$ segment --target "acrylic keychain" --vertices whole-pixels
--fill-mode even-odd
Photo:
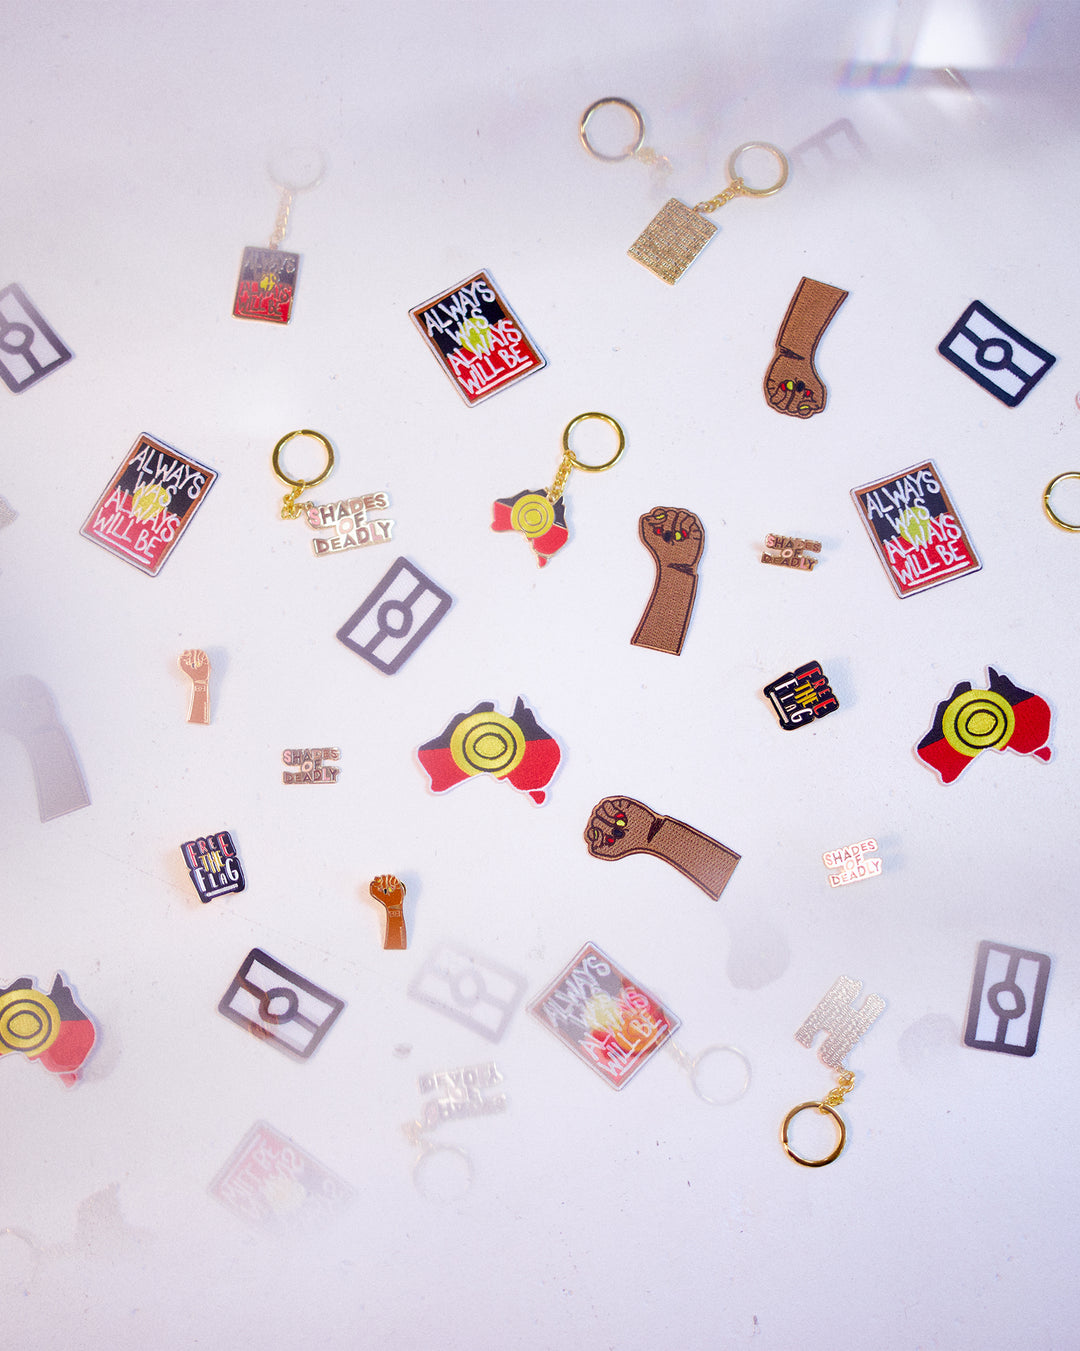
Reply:
[[[526,535],[537,557],[538,565],[543,568],[553,555],[565,545],[568,539],[563,490],[570,473],[575,469],[596,473],[611,469],[622,456],[626,442],[624,430],[615,418],[604,413],[592,411],[574,417],[564,430],[562,440],[563,456],[551,487],[547,489],[525,490],[505,499],[497,499],[493,505],[492,531],[500,532],[513,530]],[[599,420],[613,428],[617,437],[617,448],[611,458],[600,464],[587,464],[579,459],[570,447],[570,436],[577,425],[589,420]]]
[[[290,488],[283,499],[280,515],[283,520],[297,519],[303,512],[310,528],[317,531],[334,531],[329,537],[312,539],[313,553],[317,556],[391,542],[394,521],[385,518],[369,519],[369,512],[382,512],[389,507],[390,499],[386,492],[371,493],[321,506],[311,501],[300,502],[299,498],[305,491],[322,483],[332,472],[335,462],[334,448],[327,437],[312,429],[299,429],[286,434],[277,442],[272,453],[272,468],[278,479]],[[288,442],[298,436],[311,438],[320,443],[326,454],[326,465],[320,474],[311,480],[293,479],[281,467],[281,454]]]
[[[750,1065],[745,1055],[733,1046],[712,1044],[695,1056],[688,1055],[673,1040],[681,1021],[651,992],[593,943],[586,943],[556,978],[529,1004],[529,1012],[578,1058],[615,1090],[621,1090],[661,1048],[666,1049],[687,1074],[695,1094],[709,1105],[726,1105],[743,1096],[750,1083]],[[705,1059],[721,1051],[733,1054],[741,1064],[741,1081],[733,1092],[717,1097],[705,1091],[698,1073]]]
[[[669,199],[629,249],[628,254],[668,284],[675,284],[717,231],[717,227],[704,217],[738,196],[765,197],[775,194],[785,185],[788,175],[788,162],[782,151],[770,143],[754,141],[739,145],[729,157],[727,164],[728,186],[715,197],[698,203],[692,208],[676,198]],[[779,177],[769,187],[751,188],[738,173],[738,161],[743,154],[755,150],[765,151],[776,159],[780,167]]]
[[[872,1025],[886,1006],[884,999],[876,994],[868,994],[858,1010],[850,1006],[862,989],[864,983],[842,975],[834,983],[794,1035],[801,1045],[810,1048],[819,1031],[828,1033],[818,1052],[818,1057],[824,1065],[836,1071],[838,1084],[820,1100],[800,1103],[786,1114],[781,1129],[781,1143],[788,1157],[803,1166],[817,1168],[830,1164],[838,1158],[846,1143],[846,1125],[837,1110],[854,1086],[856,1076],[842,1064],[857,1042]],[[806,1158],[795,1152],[789,1141],[791,1122],[801,1113],[811,1109],[832,1118],[838,1130],[838,1141],[833,1151],[823,1158],[815,1160]]]
[[[297,283],[300,255],[279,249],[286,236],[293,199],[298,194],[318,186],[325,173],[325,159],[320,151],[306,148],[292,148],[284,151],[267,165],[268,175],[281,193],[275,224],[266,247],[249,246],[244,249],[234,301],[233,316],[285,325],[290,321]]]
[[[629,100],[614,96],[607,96],[592,103],[582,115],[579,124],[579,140],[588,153],[602,162],[613,163],[634,159],[649,167],[654,167],[662,171],[670,170],[671,163],[668,157],[649,147],[644,147],[645,131],[644,120],[639,110]],[[633,124],[633,139],[620,153],[610,154],[601,152],[589,138],[589,124],[601,110],[610,107],[621,108],[629,114]]]

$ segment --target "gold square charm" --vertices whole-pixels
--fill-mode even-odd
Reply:
[[[718,229],[715,225],[677,199],[672,198],[665,204],[630,248],[628,254],[668,284],[674,284],[695,259]]]

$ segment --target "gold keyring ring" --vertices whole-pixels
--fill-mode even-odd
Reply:
[[[607,162],[618,162],[634,156],[641,147],[645,136],[644,122],[641,114],[635,106],[627,100],[619,97],[606,97],[598,100],[589,106],[582,115],[579,125],[579,137],[584,148],[597,159]],[[636,135],[635,143],[625,151],[616,155],[609,155],[599,152],[589,141],[587,127],[592,117],[601,107],[612,105],[624,108],[634,120]]]
[[[1055,486],[1064,479],[1080,479],[1080,471],[1066,471],[1056,476],[1047,486],[1043,495],[1043,505],[1045,513],[1052,523],[1066,531],[1074,533],[1080,532],[1080,524],[1071,524],[1058,517],[1051,507],[1049,500]]]
[[[845,1146],[846,1138],[846,1129],[842,1118],[833,1108],[821,1102],[810,1101],[800,1104],[791,1110],[784,1119],[781,1134],[782,1145],[789,1158],[805,1167],[820,1167],[828,1165],[837,1159]],[[803,1111],[812,1108],[831,1116],[838,1127],[839,1133],[838,1144],[832,1153],[820,1160],[805,1159],[794,1152],[788,1141],[788,1130],[793,1118]]]
[[[751,188],[742,180],[741,192],[746,195],[761,197],[771,195],[779,191],[787,181],[789,166],[787,158],[779,148],[769,143],[761,142],[748,142],[737,147],[729,157],[727,165],[728,176],[733,180],[739,178],[737,167],[738,158],[746,151],[757,149],[766,151],[777,159],[781,167],[780,177],[774,185],[766,188]]]
[[[300,429],[288,433],[277,442],[272,453],[272,467],[279,480],[293,488],[298,488],[302,491],[318,485],[328,477],[334,467],[335,455],[333,447],[328,438],[316,431],[309,429]],[[327,455],[327,465],[319,476],[310,480],[296,480],[289,477],[282,469],[280,463],[280,455],[283,448],[290,440],[298,436],[310,437],[322,443]]]
[[[618,461],[624,451],[626,442],[624,430],[615,418],[601,412],[592,411],[580,414],[573,419],[564,430],[562,441],[563,449],[573,467],[588,472],[599,472],[610,468]],[[602,464],[590,465],[579,460],[570,447],[569,438],[574,428],[582,422],[590,419],[598,419],[608,424],[616,431],[618,438],[618,446],[612,458]]]

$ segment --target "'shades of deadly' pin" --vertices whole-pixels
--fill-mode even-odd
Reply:
[[[313,504],[306,511],[307,524],[314,530],[328,532],[312,540],[312,550],[319,557],[372,545],[390,543],[395,522],[389,518],[372,519],[368,513],[387,510],[391,500],[386,492],[377,492],[321,506]]]
[[[813,570],[820,560],[805,556],[809,553],[819,553],[822,547],[820,541],[769,534],[765,541],[765,549],[779,551],[775,553],[763,552],[760,558],[761,563],[808,571]]]
[[[199,898],[204,904],[225,894],[238,893],[244,890],[246,884],[242,866],[231,835],[227,830],[185,842],[179,847]]]
[[[681,652],[692,613],[698,582],[697,565],[704,546],[704,534],[699,518],[685,508],[657,507],[641,516],[638,523],[639,538],[654,559],[656,572],[653,589],[645,610],[631,640],[632,645],[677,655]]]
[[[374,589],[336,633],[338,640],[384,674],[395,675],[447,614],[452,604],[452,597],[406,558],[396,560]]]
[[[933,461],[928,461],[851,491],[851,495],[876,552],[898,596],[902,598],[977,571],[982,566]]]
[[[282,762],[291,768],[282,771],[282,782],[287,785],[306,784],[335,784],[341,771],[337,764],[328,763],[338,761],[341,756],[340,749],[335,747],[316,748],[292,748],[282,751]]]
[[[209,1188],[210,1194],[238,1216],[260,1228],[303,1229],[319,1226],[342,1210],[355,1195],[354,1189],[289,1138],[263,1120],[253,1125]]]
[[[423,1105],[420,1117],[403,1124],[402,1129],[410,1143],[422,1146],[424,1135],[433,1131],[446,1122],[501,1113],[507,1109],[507,1096],[505,1092],[488,1093],[483,1091],[503,1083],[503,1076],[493,1061],[481,1064],[426,1073],[418,1077],[420,1095],[431,1095]]]
[[[560,747],[553,737],[540,726],[531,710],[519,695],[511,718],[496,712],[494,702],[482,702],[466,714],[456,714],[440,735],[417,749],[417,759],[428,777],[433,793],[443,793],[472,777],[486,775],[505,781],[541,806],[545,801],[547,788],[555,774],[561,759]]]
[[[627,797],[609,797],[598,803],[594,808],[584,834],[589,853],[597,859],[617,860],[633,854],[649,854],[673,866],[714,900],[718,899],[729,881],[741,856],[709,836],[674,818],[661,816],[643,803]]]
[[[386,925],[383,946],[384,950],[403,950],[407,948],[407,934],[403,907],[406,894],[406,887],[396,876],[387,874],[378,876],[371,881],[369,888],[369,895],[384,907],[386,914]]]
[[[1021,949],[1004,944],[982,941],[979,945],[963,1042],[970,1047],[1028,1057],[1035,1054],[1051,962],[1046,954]]]
[[[485,270],[481,271],[409,311],[410,316],[434,356],[467,405],[473,406],[544,367],[547,363]]]
[[[91,511],[79,533],[151,576],[156,576],[179,541],[217,478],[218,473],[145,433],[139,437]]]
[[[1055,363],[1056,358],[1013,328],[981,302],[973,301],[938,346],[938,353],[1009,407],[1015,407],[1024,399]]]
[[[1042,697],[1023,689],[993,668],[988,668],[988,689],[974,689],[968,681],[958,683],[949,697],[938,704],[933,725],[916,748],[916,756],[936,772],[944,785],[953,782],[983,750],[1010,751],[1020,755],[1031,755],[1043,762],[1051,760],[1052,751],[1048,744],[1052,718],[1050,706]]]
[[[301,976],[259,949],[252,949],[218,1006],[219,1012],[261,1039],[270,1041],[280,1049],[300,1059],[309,1059],[344,1008],[344,1001]]]
[[[882,859],[867,857],[879,848],[876,839],[869,838],[860,842],[822,853],[822,861],[830,871],[828,875],[830,886],[835,888],[882,874]]]
[[[824,717],[838,709],[839,705],[834,693],[818,662],[810,662],[779,677],[764,688],[763,693],[770,703],[783,730],[790,730]]]
[[[30,759],[35,785],[40,821],[45,822],[90,805],[90,798],[75,749],[67,732],[59,722],[55,703],[49,690],[36,676],[24,675],[8,679],[0,688],[0,729],[21,741]]]
[[[58,972],[48,995],[36,988],[31,977],[23,977],[0,989],[0,1057],[18,1051],[58,1077],[69,1087],[78,1083],[79,1072],[94,1047],[96,1036],[95,1024],[76,1003],[71,990]]]
[[[621,1089],[663,1045],[680,1024],[678,1019],[653,996],[590,942],[583,947],[554,981],[529,1005],[529,1012],[612,1088]]]
[[[30,301],[19,285],[12,283],[0,290],[0,377],[12,392],[22,392],[70,360],[72,354]]]

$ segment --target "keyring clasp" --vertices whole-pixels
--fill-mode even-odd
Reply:
[[[1054,512],[1050,505],[1050,497],[1055,486],[1064,479],[1080,479],[1080,471],[1066,471],[1057,475],[1047,486],[1043,495],[1043,509],[1049,520],[1059,528],[1071,533],[1080,533],[1080,524],[1072,524],[1065,521]]]
[[[582,115],[579,124],[579,138],[583,146],[593,157],[605,162],[619,162],[635,156],[642,147],[645,135],[644,119],[638,109],[627,100],[620,97],[609,96],[599,99],[589,106]],[[617,106],[626,110],[634,121],[635,141],[621,153],[613,155],[601,153],[590,141],[588,134],[588,125],[594,114],[604,106]]]
[[[293,488],[299,487],[300,491],[316,486],[326,479],[334,468],[335,454],[330,440],[322,434],[311,429],[298,429],[284,435],[276,444],[272,453],[272,468],[280,481]],[[327,464],[321,474],[311,480],[293,479],[282,470],[280,461],[281,451],[288,442],[298,436],[312,437],[324,447],[327,457]]]
[[[618,421],[612,416],[599,412],[592,411],[583,413],[575,417],[566,427],[563,434],[562,443],[565,456],[569,457],[571,467],[590,472],[600,472],[610,468],[619,460],[625,448],[625,433]],[[601,420],[613,428],[617,434],[618,444],[614,455],[604,463],[590,465],[579,460],[572,450],[569,443],[572,430],[581,423],[591,419]]]
[[[601,472],[610,468],[619,460],[625,448],[625,433],[616,419],[604,413],[592,411],[575,416],[564,430],[562,441],[563,449],[563,456],[551,487],[545,491],[545,495],[550,503],[556,503],[561,496],[567,479],[574,468],[589,472]],[[601,464],[587,464],[578,459],[570,446],[570,437],[574,428],[582,422],[591,419],[598,419],[608,424],[616,431],[618,443],[615,453],[609,460]]]
[[[727,173],[733,183],[738,182],[740,195],[763,197],[775,194],[783,187],[787,180],[789,172],[789,164],[787,158],[779,148],[769,143],[753,141],[738,146],[730,155],[727,164]],[[780,177],[773,185],[765,188],[750,188],[738,174],[737,161],[744,152],[755,149],[765,151],[770,154],[780,163]]]
[[[290,491],[284,498],[281,513],[282,519],[296,519],[300,514],[301,506],[311,504],[299,504],[298,499],[306,489],[319,485],[328,477],[334,467],[335,457],[333,446],[327,437],[320,433],[311,429],[299,429],[286,434],[276,443],[272,453],[272,469],[281,482],[289,486]],[[327,458],[326,466],[318,476],[310,480],[294,479],[287,475],[281,467],[281,453],[285,445],[297,436],[305,436],[315,439],[324,447]]]
[[[836,1160],[844,1148],[846,1141],[846,1128],[843,1120],[834,1107],[823,1102],[812,1101],[799,1104],[790,1111],[784,1119],[781,1132],[781,1142],[787,1156],[800,1165],[814,1168],[826,1166]],[[799,1114],[812,1108],[822,1114],[831,1116],[836,1124],[839,1134],[838,1142],[834,1150],[824,1158],[817,1160],[806,1159],[795,1152],[789,1143],[788,1136],[790,1123]]]

